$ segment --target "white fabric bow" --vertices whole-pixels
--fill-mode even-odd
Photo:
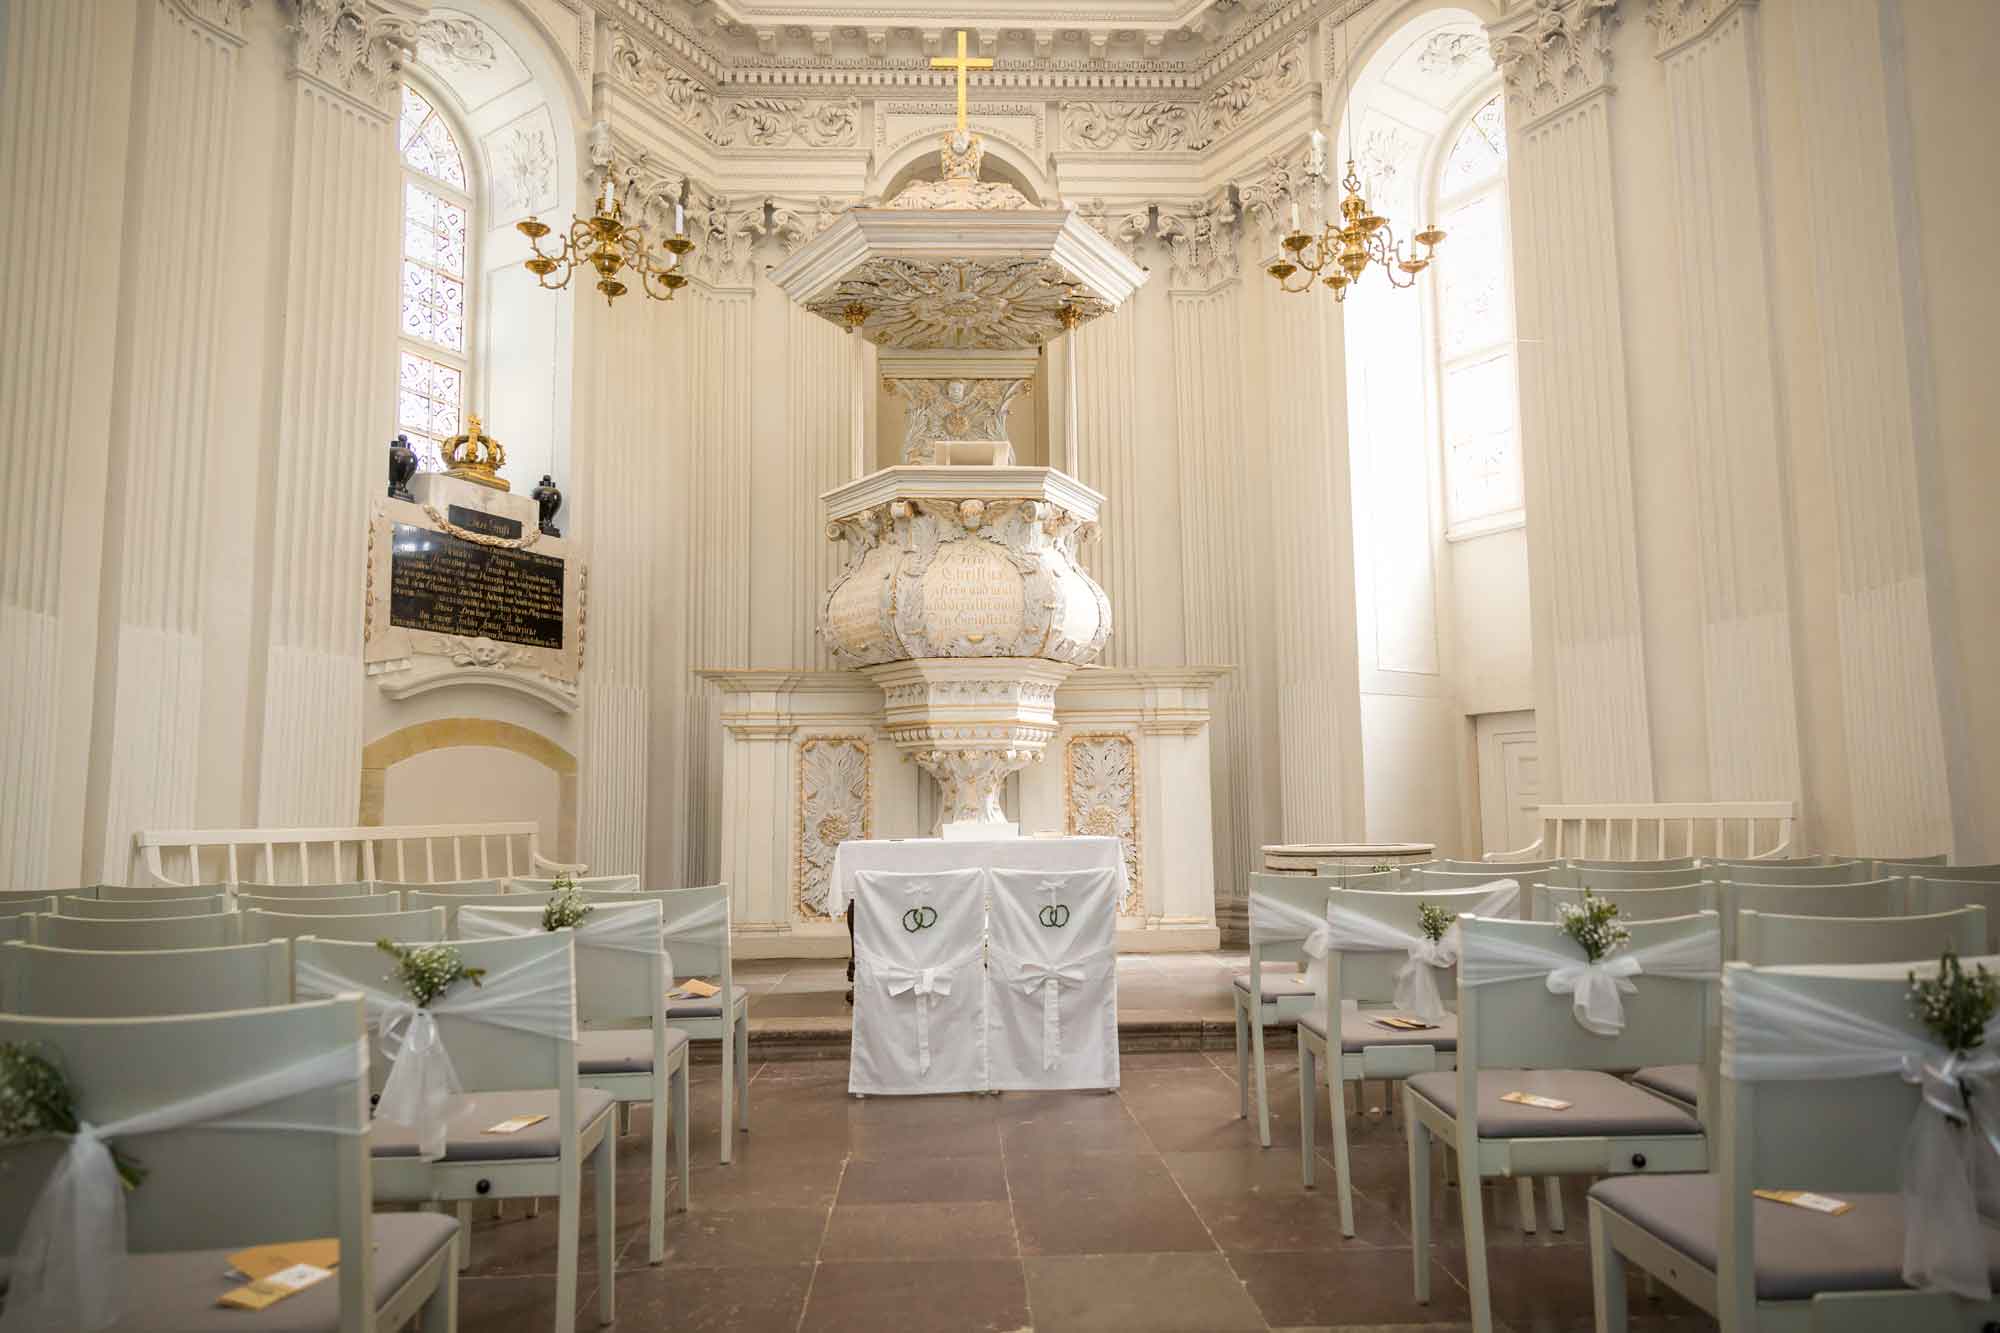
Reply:
[[[909,968],[875,959],[868,960],[871,972],[882,981],[887,994],[894,997],[913,993],[916,1006],[916,1030],[920,1073],[928,1074],[931,1064],[931,1050],[929,1038],[929,1013],[936,996],[951,994],[953,974],[979,957],[976,953],[947,963],[920,968]]]
[[[1021,959],[996,948],[991,949],[992,962],[1005,974],[1006,982],[1031,995],[1039,989],[1042,999],[1042,1065],[1044,1070],[1053,1070],[1063,1057],[1060,1018],[1060,988],[1064,985],[1079,986],[1105,975],[1108,968],[1115,967],[1115,949],[1076,959],[1060,961]]]
[[[1720,928],[1712,922],[1703,930],[1635,948],[1627,946],[1596,962],[1590,962],[1567,936],[1555,936],[1559,945],[1511,936],[1485,936],[1472,954],[1461,953],[1458,978],[1463,987],[1545,976],[1549,993],[1574,995],[1573,1014],[1580,1027],[1597,1035],[1617,1037],[1626,1025],[1622,997],[1637,992],[1632,978],[1641,974],[1712,980],[1721,974]]]
[[[1316,994],[1324,993],[1326,973],[1325,959],[1330,943],[1329,923],[1322,915],[1289,902],[1252,891],[1249,905],[1249,927],[1253,941],[1259,943],[1299,942],[1309,959],[1306,982]]]
[[[42,1333],[94,1333],[117,1322],[124,1313],[127,1250],[125,1189],[109,1145],[114,1140],[202,1126],[237,1129],[359,1134],[365,1128],[341,1129],[337,1106],[326,1105],[323,1119],[242,1119],[247,1111],[363,1080],[367,1070],[367,1045],[357,1043],[102,1126],[83,1122],[38,1195],[16,1246],[0,1331]]]
[[[1435,972],[1456,967],[1460,952],[1460,933],[1456,919],[1438,941],[1330,902],[1326,916],[1327,937],[1332,948],[1343,951],[1366,952],[1404,951],[1408,957],[1395,976],[1394,1005],[1430,1023],[1436,1023],[1447,1013]],[[1518,909],[1519,887],[1517,881],[1500,880],[1466,912],[1481,917],[1511,917]]]
[[[1834,1006],[1743,969],[1728,975],[1723,1001],[1731,1014],[1722,1067],[1741,1082],[1854,1078],[1895,1074],[1922,1090],[1922,1099],[1904,1137],[1901,1182],[1904,1210],[1904,1281],[1913,1287],[1942,1290],[1970,1300],[1992,1299],[1983,1215],[2000,1217],[2000,1053],[2000,1017],[1987,1025],[1984,1045],[1964,1058],[1916,1034]]]
[[[437,1028],[435,1016],[440,1014],[573,1042],[576,1038],[574,988],[569,939],[556,934],[548,951],[484,978],[480,985],[458,984],[427,1008],[420,1008],[403,994],[381,991],[302,959],[296,963],[296,989],[301,999],[360,991],[365,1001],[369,1026],[378,1034],[391,1067],[375,1108],[378,1117],[416,1130],[421,1158],[435,1159],[444,1155],[451,1098],[464,1090]]]

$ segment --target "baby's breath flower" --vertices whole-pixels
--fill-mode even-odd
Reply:
[[[61,1070],[30,1043],[0,1043],[0,1141],[10,1141],[49,1134],[75,1135],[80,1127],[73,1094]],[[119,1176],[128,1190],[138,1187],[146,1173],[139,1163],[113,1147],[112,1154]]]
[[[1594,895],[1586,887],[1579,902],[1560,904],[1561,925],[1564,932],[1583,949],[1589,961],[1596,963],[1630,940],[1629,930],[1617,920],[1619,911],[1616,905]]]
[[[2000,981],[1980,963],[1968,975],[1954,950],[1948,949],[1942,954],[1936,976],[1919,978],[1913,970],[1908,976],[1913,1010],[1935,1039],[1959,1056],[1983,1045],[1984,1031],[2000,1006]]]
[[[457,949],[447,944],[408,946],[381,939],[376,946],[396,959],[398,980],[413,1002],[420,1007],[428,1007],[460,979],[471,980],[475,986],[480,985],[486,969],[465,966]]]
[[[575,889],[571,888],[567,891],[559,891],[546,903],[542,917],[542,925],[545,932],[578,926],[595,910],[595,906],[584,901]],[[562,883],[564,877],[558,877],[558,884]]]
[[[1419,924],[1424,934],[1433,942],[1438,942],[1456,920],[1456,914],[1448,912],[1436,905],[1421,901],[1419,905]]]

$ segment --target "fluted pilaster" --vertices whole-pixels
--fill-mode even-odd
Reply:
[[[1252,288],[1264,324],[1263,382],[1270,408],[1267,511],[1245,516],[1250,525],[1264,528],[1273,543],[1270,620],[1257,630],[1274,647],[1282,841],[1295,842],[1358,839],[1365,833],[1351,498],[1343,348],[1335,327],[1339,308],[1316,287],[1304,293],[1285,293],[1264,280]]]
[[[748,286],[713,286],[697,281],[679,299],[690,300],[688,383],[693,426],[690,457],[688,590],[685,635],[692,665],[708,667],[751,666],[751,584],[753,547],[751,445],[752,395],[752,292]],[[688,778],[686,792],[690,837],[684,873],[690,882],[705,882],[719,863],[706,831],[719,827],[721,791],[720,711],[713,687],[688,677],[686,687]]]
[[[1098,661],[1108,666],[1138,666],[1143,644],[1144,606],[1139,523],[1146,506],[1141,494],[1137,443],[1139,367],[1135,341],[1139,302],[1133,299],[1114,312],[1077,329],[1071,336],[1077,343],[1078,478],[1105,495],[1098,539],[1081,547],[1082,565],[1105,591],[1112,609],[1112,633]]]
[[[397,219],[396,149],[387,92],[395,88],[385,49],[363,45],[357,60],[383,65],[341,77],[327,65],[316,29],[304,22],[296,29],[289,84],[292,122],[284,238],[284,307],[270,543],[271,575],[257,800],[257,822],[275,827],[349,824],[357,817],[363,726],[362,604],[368,498],[382,483],[385,433],[394,417]]]
[[[1932,594],[1927,575],[1921,472],[1935,427],[1928,414],[1930,365],[1922,311],[1923,276],[1914,247],[1909,185],[1900,174],[1909,152],[1891,128],[1908,115],[1902,90],[1888,72],[1903,56],[1886,45],[1878,0],[1825,0],[1793,23],[1802,119],[1814,129],[1804,137],[1804,169],[1812,227],[1804,238],[1813,288],[1838,558],[1839,666],[1855,853],[1881,855],[1942,850],[1952,845],[1950,786],[1939,712],[1941,691],[1935,663]]]
[[[1797,685],[1792,655],[1785,449],[1774,316],[1757,8],[1753,0],[1656,0],[1648,15],[1659,36],[1679,208],[1673,211],[1684,342],[1674,360],[1682,368],[1695,475],[1711,799],[1800,799]]]
[[[0,874],[14,887],[47,884],[61,625],[61,553],[85,266],[91,257],[83,246],[41,244],[43,221],[72,211],[84,192],[97,68],[94,13],[85,5],[24,4],[0,15],[6,62],[0,74],[0,191],[10,202],[0,221],[0,326],[11,331],[0,364],[0,483],[6,514],[0,529]]]
[[[1252,548],[1242,535],[1258,498],[1246,461],[1242,302],[1242,282],[1232,279],[1213,289],[1171,291],[1173,372],[1183,504],[1181,549],[1186,661],[1231,665],[1232,671],[1217,683],[1210,723],[1214,865],[1218,918],[1232,934],[1242,930],[1248,871],[1257,864],[1269,800],[1263,765],[1256,761],[1256,719],[1252,706],[1264,682],[1258,654],[1250,642],[1257,586],[1246,562]]]
[[[1654,791],[1636,552],[1628,409],[1610,141],[1610,29],[1617,0],[1535,0],[1492,29],[1494,56],[1506,79],[1523,434],[1543,796],[1568,801],[1647,801]]]
[[[190,238],[226,237],[230,221],[233,127],[242,38],[232,22],[240,6],[148,0],[141,10],[132,139],[133,178],[127,206],[120,345],[114,379],[110,498],[105,577],[109,606],[100,642],[100,669],[111,683],[94,742],[92,818],[104,875],[119,880],[128,871],[132,832],[145,826],[186,827],[194,822],[203,673],[203,576],[210,442],[218,435],[218,331],[224,287],[210,265],[188,261]]]
[[[834,665],[817,627],[827,593],[844,564],[841,545],[824,539],[825,522],[819,496],[848,480],[852,447],[852,387],[855,374],[853,336],[799,306],[786,301],[784,308],[787,368],[787,453],[792,467],[791,518],[784,530],[793,547],[788,567],[794,572],[791,663],[824,671]]]

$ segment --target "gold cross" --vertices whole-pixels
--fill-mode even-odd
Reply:
[[[991,69],[995,63],[992,59],[967,57],[967,35],[962,29],[957,32],[957,57],[933,57],[929,64],[935,68],[954,68],[957,72],[957,128],[961,131],[966,130],[967,114],[967,71],[974,69]]]

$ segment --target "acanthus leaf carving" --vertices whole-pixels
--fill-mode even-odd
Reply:
[[[1503,75],[1510,107],[1523,123],[1540,118],[1608,85],[1611,68],[1611,33],[1617,17],[1617,0],[1534,0],[1517,14],[1490,29],[1492,57]]]
[[[1151,205],[1109,205],[1102,199],[1093,199],[1087,204],[1078,206],[1076,211],[1079,218],[1118,247],[1129,257],[1135,257],[1140,243],[1152,227]]]
[[[1071,734],[1064,746],[1064,794],[1066,831],[1072,834],[1120,838],[1127,872],[1125,894],[1117,905],[1120,915],[1140,914],[1144,906],[1139,849],[1139,794],[1138,749],[1133,737],[1125,733]]]
[[[1233,225],[1237,215],[1226,194],[1206,200],[1198,200],[1182,205],[1160,205],[1158,213],[1157,235],[1168,245],[1175,276],[1179,281],[1206,284],[1232,276],[1237,272],[1236,240]]]
[[[830,918],[828,897],[834,861],[840,842],[872,836],[872,780],[870,739],[866,736],[814,736],[800,741],[797,756],[797,858],[795,866],[795,897],[802,916],[824,919]]]
[[[1120,102],[1088,100],[1062,103],[1060,124],[1063,147],[1085,150],[1155,152],[1205,150],[1264,109],[1306,85],[1310,39],[1301,35],[1240,73],[1209,90],[1199,101]]]
[[[1276,235],[1287,226],[1286,206],[1294,202],[1305,204],[1311,202],[1307,196],[1314,183],[1310,173],[1310,149],[1303,145],[1290,154],[1274,154],[1266,158],[1263,169],[1256,177],[1237,186],[1237,197],[1241,215],[1267,234]]]
[[[697,77],[666,59],[662,54],[637,42],[622,27],[613,29],[612,68],[616,76],[716,147],[779,148],[799,144],[811,147],[847,147],[860,143],[860,101],[854,97],[823,99],[756,97],[720,97]]]
[[[440,65],[482,69],[492,64],[496,54],[482,24],[466,17],[418,17],[384,11],[370,0],[293,0],[289,32],[293,35],[292,66],[295,71],[386,116],[392,113],[404,58],[420,53]]]
[[[1645,20],[1656,30],[1656,51],[1663,54],[1691,38],[1704,34],[1722,18],[1744,4],[1754,3],[1756,0],[1650,0]]]

